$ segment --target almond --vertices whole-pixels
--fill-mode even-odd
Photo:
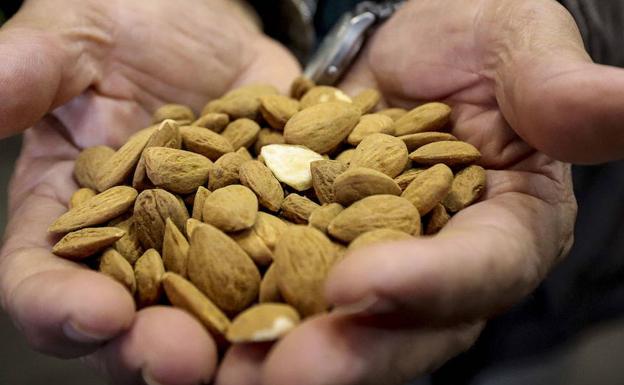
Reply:
[[[276,179],[271,171],[261,162],[252,160],[242,164],[239,170],[240,181],[243,185],[248,187],[257,195],[260,205],[271,211],[275,212],[279,210],[284,199],[284,192],[280,182]]]
[[[186,269],[188,256],[189,243],[185,237],[171,219],[167,217],[165,227],[162,250],[162,257],[164,266],[166,270],[176,273],[183,277],[186,277],[187,273]]]
[[[97,178],[102,165],[116,153],[112,148],[105,146],[95,146],[83,150],[77,157],[74,169],[74,177],[80,186],[92,189],[97,191]]]
[[[80,188],[73,193],[70,199],[68,207],[71,209],[85,202],[96,195],[98,194],[93,190],[89,188]]]
[[[210,113],[223,113],[228,115],[233,120],[244,118],[255,120],[258,116],[259,112],[260,104],[258,97],[253,95],[243,93],[241,94],[235,94],[212,101],[207,104],[202,111],[202,115]]]
[[[157,251],[153,249],[149,249],[138,259],[134,267],[136,283],[136,293],[137,305],[140,307],[152,306],[158,303],[162,295],[162,288],[161,279],[165,272],[161,257]]]
[[[282,216],[291,221],[298,224],[307,224],[311,213],[321,206],[319,205],[308,198],[295,194],[289,194],[284,200],[282,204]]]
[[[176,149],[161,147],[151,147],[144,150],[144,156],[147,175],[151,181],[156,187],[163,188],[169,191],[181,194],[188,194],[193,192],[207,181],[210,170],[213,165],[209,159],[201,155],[191,152]]]
[[[263,277],[260,285],[259,294],[259,303],[274,303],[283,302],[283,299],[280,293],[278,288],[277,283],[275,264],[271,264],[265,273]]]
[[[222,156],[217,160],[209,172],[208,184],[209,190],[214,190],[231,185],[240,183],[240,166],[248,160],[243,156],[238,153],[232,152],[234,153],[229,153]]]
[[[232,90],[226,93],[222,98],[230,98],[242,95],[246,95],[258,98],[265,95],[270,95],[279,94],[277,88],[272,85],[268,84],[248,84]]]
[[[196,219],[201,221],[202,219],[203,207],[205,199],[210,195],[211,191],[202,186],[199,186],[194,198],[193,205],[192,214],[192,218]]]
[[[222,136],[229,140],[235,150],[242,147],[249,148],[256,140],[260,131],[260,126],[254,121],[246,118],[242,118],[234,121],[229,124],[222,133]]]
[[[410,159],[419,164],[432,165],[438,163],[443,163],[449,166],[455,166],[464,165],[476,162],[481,158],[481,154],[475,147],[468,143],[459,141],[441,141],[428,144],[421,147],[416,150],[409,155]]]
[[[258,212],[258,200],[255,194],[247,187],[240,185],[231,185],[214,191],[205,199],[202,217],[203,221],[216,227],[223,231],[230,232],[244,230],[253,226]]]
[[[300,318],[296,310],[290,306],[285,304],[266,303],[253,306],[240,314],[234,319],[227,331],[227,339],[232,343],[244,343],[273,341],[282,337],[299,324]]]
[[[248,307],[257,297],[261,278],[258,270],[250,258],[230,237],[211,225],[205,225],[196,228],[191,235],[188,264],[187,268],[190,281],[221,309],[228,314],[236,314]]]
[[[364,138],[356,148],[351,159],[350,168],[359,167],[364,167],[373,169],[381,172],[393,178],[403,172],[408,162],[408,152],[404,142],[397,138],[386,134],[373,134]]]
[[[260,97],[260,111],[263,117],[269,124],[273,128],[277,130],[283,130],[284,126],[293,115],[299,111],[300,107],[299,101],[282,95],[267,95]]]
[[[338,154],[340,155],[336,156],[335,160],[340,162],[347,166],[350,164],[352,158],[354,153],[355,153],[355,149],[348,149]]]
[[[170,119],[176,121],[187,121],[191,122],[195,119],[195,115],[193,111],[188,106],[177,104],[166,104],[157,109],[154,113],[153,118],[153,123],[157,124],[165,120]]]
[[[99,265],[99,271],[104,274],[110,277],[121,284],[128,289],[131,294],[134,295],[136,291],[136,282],[132,265],[119,253],[113,249],[107,249],[102,255]]]
[[[413,239],[413,236],[404,232],[392,229],[383,228],[369,231],[360,235],[349,244],[348,250],[351,251],[362,248],[378,244],[383,243]]]
[[[482,167],[474,165],[473,166],[469,166],[458,172],[454,177],[451,188],[447,196],[443,199],[442,204],[451,212],[457,212],[468,206],[477,200],[482,194],[485,188],[486,182],[486,172]]]
[[[450,119],[451,109],[448,105],[436,102],[424,104],[410,111],[395,121],[394,127],[395,131],[395,135],[399,136],[411,134],[428,131],[436,131],[444,127]]]
[[[130,218],[114,223],[108,225],[116,227],[125,231],[125,233],[114,245],[115,250],[119,252],[132,266],[136,261],[144,252],[140,242],[138,236],[134,222],[134,218],[130,216]]]
[[[308,91],[301,99],[301,109],[305,109],[319,104],[330,102],[335,102],[352,103],[352,99],[338,88],[327,86],[315,86]]]
[[[316,229],[304,226],[291,226],[282,236],[278,242],[275,252],[275,264],[278,287],[285,300],[299,311],[302,316],[306,317],[326,310],[328,306],[323,293],[325,280],[329,271],[337,259],[337,250],[329,239],[322,233]]]
[[[367,136],[377,133],[392,135],[394,134],[393,122],[391,118],[387,116],[379,114],[370,114],[361,116],[360,120],[348,137],[347,140],[349,144],[356,146]]]
[[[327,228],[332,220],[339,214],[344,210],[344,207],[337,203],[332,203],[324,205],[318,208],[312,212],[309,218],[309,225],[319,230],[324,233],[327,233]]]
[[[171,218],[174,224],[179,228],[183,228],[188,217],[188,213],[186,209],[174,195],[162,189],[152,189],[141,192],[136,200],[134,208],[134,218],[135,226],[139,240],[144,248],[148,249],[152,248],[161,251],[167,218]]]
[[[441,204],[437,204],[431,211],[429,214],[429,217],[425,231],[425,235],[433,235],[437,233],[447,224],[450,219],[450,216],[447,211],[445,207]]]
[[[400,136],[399,138],[404,141],[407,147],[410,152],[415,150],[418,148],[430,143],[442,141],[455,141],[458,139],[451,134],[439,132],[421,132],[423,133],[418,133]]]
[[[66,258],[76,260],[84,259],[113,244],[125,234],[123,230],[113,227],[100,227],[98,228],[84,228],[67,234],[53,246],[52,252],[57,255]]]
[[[222,155],[235,151],[229,140],[219,134],[204,128],[191,126],[182,126],[180,129],[185,148],[191,151],[204,156],[213,161],[217,161]]]
[[[222,113],[209,113],[202,116],[190,125],[194,126],[206,128],[217,133],[221,133],[230,122],[229,115]]]
[[[294,144],[303,145],[316,152],[323,154],[327,153],[339,145],[349,134],[358,122],[361,114],[358,108],[350,104],[342,102],[329,102],[312,106],[297,113],[289,120],[284,129],[284,136],[287,143]]]
[[[427,169],[423,168],[413,168],[405,171],[394,179],[397,184],[398,184],[402,191],[406,189],[409,184],[421,173]]]
[[[344,206],[348,206],[355,202],[372,195],[401,195],[401,190],[397,183],[391,178],[381,172],[368,168],[356,167],[348,170],[337,177],[334,182],[335,200]]]
[[[321,160],[310,163],[310,169],[312,177],[312,184],[317,197],[321,204],[334,203],[335,199],[334,182],[337,177],[347,170],[347,166],[340,161],[330,160]]]
[[[438,164],[418,174],[401,195],[412,203],[418,210],[421,216],[425,215],[439,203],[441,202],[450,190],[453,180],[453,174],[449,167],[443,164]]]
[[[241,156],[247,160],[253,160],[253,158],[250,153],[245,147],[242,147],[235,151],[235,153]]]
[[[265,128],[260,131],[258,138],[254,146],[254,149],[257,154],[260,154],[262,147],[272,144],[285,144],[285,139],[282,133]]]
[[[137,191],[131,187],[123,186],[118,186],[107,190],[91,198],[62,215],[49,227],[48,231],[55,233],[65,233],[89,226],[102,224],[126,212],[133,204],[137,196]]]
[[[259,212],[254,225],[253,230],[263,241],[270,250],[274,250],[276,244],[279,238],[288,227],[288,226],[284,221],[277,217],[263,212]]]
[[[242,248],[257,265],[262,266],[270,264],[273,260],[273,256],[272,252],[258,235],[251,228],[240,232],[229,234],[232,239]]]
[[[359,108],[363,114],[373,111],[378,104],[381,98],[381,94],[375,89],[370,88],[364,90],[355,96],[352,100],[353,104]]]
[[[308,91],[316,86],[314,82],[307,78],[300,76],[295,79],[291,85],[290,90],[290,96],[298,100],[302,98]]]
[[[355,203],[347,208],[334,218],[328,227],[328,232],[334,237],[345,242],[350,242],[362,234],[369,231],[382,228],[388,228],[401,231],[410,234],[420,234],[420,217],[417,209],[406,199],[392,195],[375,195],[363,199]]]
[[[312,186],[312,177],[310,169],[311,162],[324,159],[321,155],[302,146],[284,145],[275,144],[262,147],[261,155],[266,165],[280,182],[284,183],[298,191],[304,191],[308,189]]]
[[[135,189],[140,190],[154,187],[148,178],[145,166],[145,150],[151,147],[167,147],[177,149],[181,149],[181,136],[178,124],[172,120],[164,120],[153,133],[149,139],[141,156],[134,172],[133,180],[132,184]]]
[[[376,113],[381,114],[389,117],[395,122],[400,118],[408,113],[409,112],[405,109],[401,108],[386,108],[388,109],[381,110]]]

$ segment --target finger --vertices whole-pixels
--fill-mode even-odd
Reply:
[[[240,344],[234,345],[229,349],[220,365],[216,380],[215,385],[262,385],[261,374],[262,368],[267,355],[273,344],[271,343],[259,343],[257,344]]]
[[[74,20],[84,20],[86,4],[78,3],[63,7],[64,12],[58,13],[61,1],[43,1],[33,0],[25,3],[18,13],[0,29],[0,55],[3,59],[0,65],[0,99],[4,101],[0,105],[0,137],[5,137],[31,126],[50,110],[77,95],[88,86],[98,73],[94,58],[95,52],[106,39],[102,31],[92,25],[85,29]],[[58,16],[50,19],[51,13]]]
[[[275,346],[269,355],[262,377],[263,384],[280,385],[365,385],[369,384],[400,385],[424,373],[431,371],[453,356],[465,350],[473,344],[482,328],[482,324],[462,326],[449,329],[430,330],[424,329],[387,329],[354,322],[352,319],[333,314],[308,321],[294,330]]]
[[[208,383],[214,375],[217,359],[216,345],[208,333],[192,316],[180,310],[166,307],[151,307],[139,311],[130,329],[89,357],[87,361],[108,377],[112,383],[120,385],[141,385],[145,383],[149,385],[194,385]]]
[[[536,197],[536,190],[546,193],[548,185],[540,185],[534,180],[525,180],[520,172],[493,171],[488,173],[489,193],[485,200],[458,213],[437,236],[383,245],[354,251],[333,269],[328,279],[326,295],[329,301],[350,311],[366,314],[385,314],[388,319],[409,323],[447,325],[491,316],[506,308],[533,290],[555,263],[565,255],[571,246],[575,207],[571,193],[564,188],[551,190],[547,201]]]
[[[490,37],[488,42],[490,52],[486,54],[496,65],[493,70],[497,97],[502,110],[509,122],[528,143],[556,159],[578,163],[593,163],[624,158],[624,136],[621,131],[621,122],[624,117],[624,70],[593,64],[587,54],[579,32],[571,15],[556,2],[521,2],[508,7],[491,10],[485,13],[483,25],[488,25],[489,34],[492,30],[505,29],[507,38]],[[491,29],[491,21],[500,27]],[[517,20],[531,21],[525,23]]]

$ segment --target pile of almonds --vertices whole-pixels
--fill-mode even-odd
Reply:
[[[134,295],[138,308],[167,303],[191,313],[223,344],[276,340],[298,324],[300,319],[329,310],[323,295],[323,284],[331,267],[348,251],[376,243],[436,234],[453,215],[478,199],[486,185],[485,169],[474,164],[481,158],[478,149],[441,130],[447,128],[452,109],[443,103],[428,103],[409,111],[397,108],[376,111],[380,96],[376,90],[369,89],[351,98],[337,88],[313,85],[310,81],[299,77],[293,84],[290,97],[280,95],[274,87],[262,85],[244,86],[208,103],[198,119],[190,108],[182,105],[165,105],[154,113],[154,125],[137,132],[118,151],[101,145],[83,150],[76,160],[74,176],[81,188],[72,195],[68,210],[49,227],[50,232],[64,235],[52,249],[56,255],[91,266],[121,283]]]

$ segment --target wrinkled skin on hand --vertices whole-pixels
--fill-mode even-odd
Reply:
[[[47,226],[65,210],[70,195],[77,187],[72,177],[73,161],[81,148],[101,144],[118,146],[134,131],[149,125],[152,111],[166,102],[185,103],[199,111],[205,102],[239,85],[254,82],[267,82],[286,90],[290,82],[300,71],[297,63],[285,49],[263,36],[247,13],[232,0],[189,0],[172,2],[167,0],[107,1],[30,0],[25,3],[21,11],[0,30],[0,100],[0,127],[4,136],[32,126],[25,134],[23,147],[10,188],[10,218],[0,261],[0,283],[3,305],[33,347],[43,352],[63,357],[85,357],[115,384],[143,384],[142,374],[162,384],[196,384],[213,378],[217,362],[215,343],[203,327],[189,315],[173,308],[155,307],[136,312],[131,295],[113,280],[51,254],[50,247],[55,240],[47,234]]]

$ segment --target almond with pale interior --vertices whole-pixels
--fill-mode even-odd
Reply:
[[[312,177],[310,169],[310,165],[313,161],[324,159],[321,155],[302,146],[286,145],[275,144],[262,147],[261,155],[266,165],[280,182],[284,183],[298,191],[304,191],[308,189],[312,186]]]
[[[226,338],[232,343],[245,343],[274,341],[282,337],[299,324],[300,318],[296,310],[292,307],[286,304],[264,303],[252,307],[239,314],[232,322],[227,331]]]

